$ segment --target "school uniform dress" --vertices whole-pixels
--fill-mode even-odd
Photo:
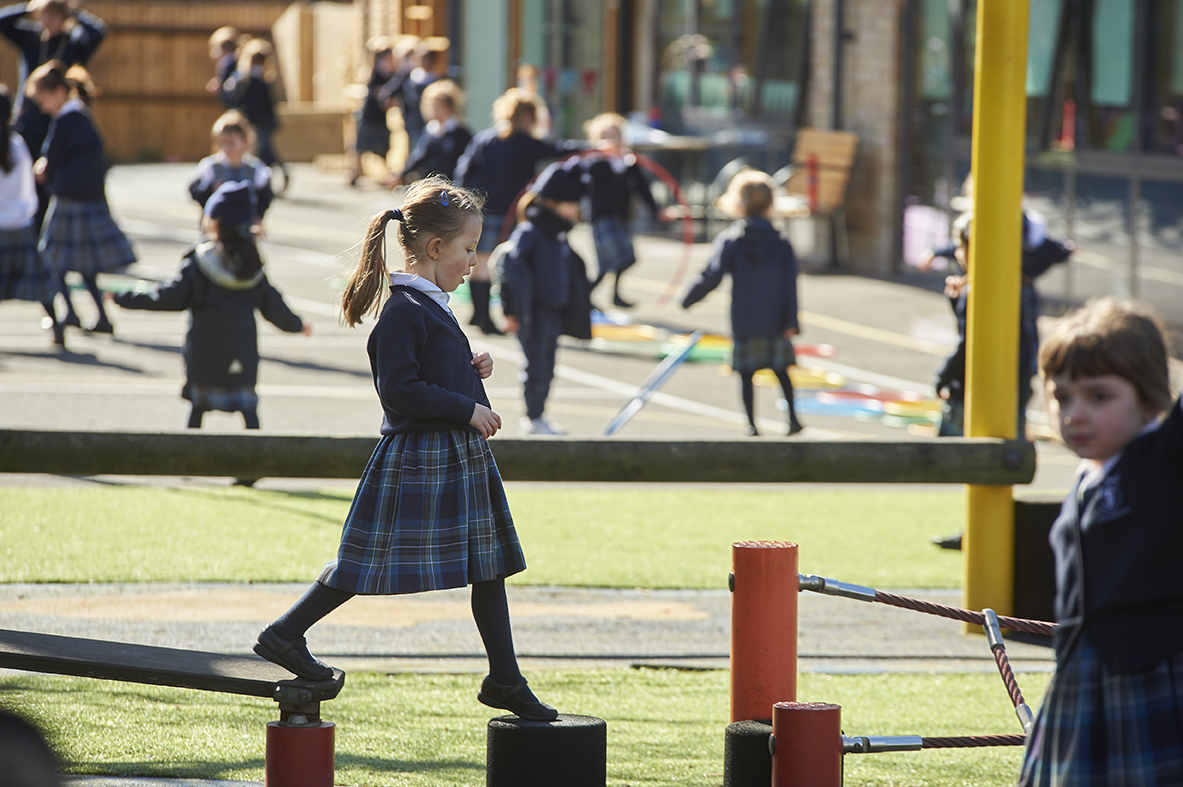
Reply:
[[[385,90],[386,95],[397,98],[401,106],[404,123],[404,130],[408,138],[409,149],[413,150],[417,146],[425,128],[425,122],[421,110],[421,99],[423,91],[431,84],[440,79],[441,75],[418,67],[411,69],[403,69],[396,73],[387,83]]]
[[[338,555],[321,573],[317,581],[332,588],[359,594],[401,594],[456,587],[503,578],[524,570],[525,562],[513,524],[501,479],[487,441],[469,424],[476,404],[490,405],[466,337],[448,308],[446,294],[426,280],[406,274],[393,274],[391,293],[367,344],[374,381],[384,413],[380,439],[365,469],[344,524]]]
[[[64,106],[52,125],[42,154],[47,163],[46,174],[52,196],[38,245],[45,263],[56,272],[75,271],[87,276],[120,271],[135,261],[136,257],[128,240],[112,218],[105,194],[106,159],[102,140],[84,103],[72,98]]]
[[[276,162],[273,147],[273,135],[279,126],[275,110],[275,101],[270,83],[265,78],[265,70],[262,66],[252,67],[249,74],[237,80],[232,97],[233,108],[238,109],[254,127],[257,140],[257,155],[268,168]]]
[[[356,128],[354,150],[358,153],[370,152],[384,158],[388,155],[390,147],[390,131],[387,121],[386,102],[391,99],[385,88],[390,78],[373,69],[367,84],[367,94],[361,108],[354,113]]]
[[[59,287],[56,277],[43,263],[37,248],[35,222],[38,200],[34,183],[33,164],[23,138],[14,132],[9,135],[10,155],[13,165],[12,170],[6,173],[0,167],[0,300],[9,299],[29,300],[43,303],[52,300]]]
[[[631,196],[637,194],[656,218],[659,209],[641,168],[637,163],[635,154],[591,156],[583,161],[586,182],[589,186],[590,216],[597,259],[598,272],[601,277],[608,273],[621,273],[636,262],[635,251],[627,225]]]
[[[221,185],[228,182],[245,182],[251,185],[256,199],[258,214],[257,218],[261,220],[274,199],[274,194],[271,184],[271,170],[261,160],[250,154],[245,154],[239,166],[232,166],[224,154],[220,152],[204,158],[200,161],[193,179],[189,185],[189,194],[203,208],[208,200]]]
[[[404,164],[404,173],[416,173],[420,176],[439,174],[450,180],[454,177],[456,166],[472,138],[472,133],[454,118],[450,118],[446,123],[433,120],[428,123],[416,146]]]
[[[684,309],[701,300],[718,286],[727,273],[732,276],[732,296],[730,314],[734,345],[731,366],[738,373],[749,376],[760,369],[783,370],[797,362],[791,341],[783,335],[787,329],[798,330],[797,261],[788,239],[765,218],[751,218],[735,222],[715,239],[711,260],[682,300]]]
[[[214,243],[206,241],[196,245],[184,255],[180,269],[174,278],[146,293],[124,292],[115,294],[115,302],[124,308],[161,311],[190,311],[183,352],[186,378],[181,395],[197,409],[209,411],[243,412],[255,410],[258,402],[256,391],[259,359],[255,310],[282,331],[294,333],[303,329],[303,321],[289,309],[280,294],[261,271],[247,279],[239,279],[224,267]]]
[[[551,141],[538,139],[528,134],[518,132],[502,139],[497,126],[477,132],[456,164],[455,179],[456,185],[482,192],[486,197],[484,223],[478,249],[486,251],[492,250],[500,240],[503,224],[520,194],[535,175],[538,164],[543,161],[554,159],[585,148],[587,143],[568,140]]]
[[[580,339],[591,339],[590,285],[587,279],[585,263],[567,242],[567,233],[573,225],[536,202],[526,210],[526,220],[515,227],[508,243],[509,249],[500,262],[501,295],[504,314],[518,318],[520,326],[517,335],[524,354],[523,381],[527,417],[533,419],[542,417],[554,371],[558,337],[564,334]]]
[[[1029,738],[1019,785],[1043,787],[1100,787],[1104,785],[1183,785],[1183,625],[1183,573],[1178,569],[1183,541],[1183,405],[1177,400],[1162,425],[1152,424],[1104,466],[1080,473],[1073,493],[1066,498],[1049,537],[1056,564],[1056,670]]]

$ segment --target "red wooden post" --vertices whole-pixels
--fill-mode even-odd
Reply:
[[[773,733],[770,745],[772,749],[772,787],[840,787],[842,780],[842,765],[843,749],[840,716],[840,706],[822,703],[777,702],[773,709]]]
[[[321,721],[312,724],[295,726],[280,722],[269,722],[267,726],[264,781],[265,787],[334,787],[334,723]]]
[[[809,153],[807,159],[807,199],[810,212],[817,212],[820,204],[819,197],[819,160],[816,153]]]
[[[733,543],[731,663],[731,721],[771,719],[773,703],[796,700],[797,652],[798,556],[796,544],[785,542],[751,541]]]

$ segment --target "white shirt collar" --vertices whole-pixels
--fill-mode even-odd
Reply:
[[[82,100],[78,98],[70,98],[67,101],[58,112],[58,117],[59,117],[70,112],[81,112],[87,107]]]
[[[441,290],[436,284],[420,276],[400,271],[390,272],[390,281],[392,286],[405,286],[423,292],[439,304],[451,315],[455,318],[448,304],[451,295]]]
[[[441,124],[438,120],[433,119],[427,123],[425,130],[428,134],[434,137],[440,137],[458,127],[459,122],[454,116]]]

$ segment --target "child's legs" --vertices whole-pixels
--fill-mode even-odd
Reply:
[[[195,429],[201,428],[203,417],[206,411],[193,404],[191,409],[187,425],[188,428]]]
[[[65,279],[65,272],[58,273],[59,291],[65,301],[66,313],[64,321],[76,326],[80,324],[79,318],[76,313],[70,297],[68,284]]]
[[[774,372],[782,388],[787,404],[788,416],[791,423],[796,421],[794,390],[787,369],[774,369]]]
[[[561,318],[558,312],[538,308],[533,316],[530,334],[528,338],[519,337],[525,358],[523,371],[524,393],[527,417],[534,419],[542,417],[554,372],[558,338],[561,332]]]
[[[304,635],[311,626],[350,599],[356,594],[327,586],[318,581],[313,583],[302,597],[286,612],[271,624],[271,628],[284,640],[289,642]]]
[[[242,410],[245,428],[248,429],[254,429],[256,430],[260,428],[260,423],[256,408],[247,408]]]
[[[755,427],[754,406],[754,372],[739,372],[741,384],[741,396],[746,415],[751,426]]]
[[[514,650],[504,579],[474,582],[471,587],[471,604],[473,617],[487,652],[490,667],[489,674],[496,683],[507,685],[515,684],[521,676]]]
[[[102,323],[108,322],[108,318],[103,304],[102,293],[101,289],[97,286],[97,276],[93,274],[84,274],[82,277],[85,287],[91,295],[94,301],[99,314],[99,322]]]

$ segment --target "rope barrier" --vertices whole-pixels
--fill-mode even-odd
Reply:
[[[1005,746],[1022,746],[1026,744],[1026,735],[1007,735],[962,736],[954,737],[922,737],[922,748],[929,749],[960,748],[975,748]]]
[[[989,644],[1005,686],[1014,706],[1016,714],[1024,730],[1029,733],[1034,723],[1034,715],[1024,699],[1009,661],[998,617],[992,609],[986,608],[982,612],[985,621],[983,625]]]

